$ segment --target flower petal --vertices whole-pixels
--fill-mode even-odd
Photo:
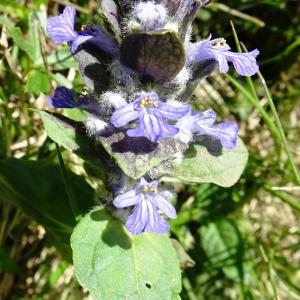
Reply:
[[[201,113],[201,115],[198,121],[197,120],[197,124],[199,124],[199,126],[210,126],[215,122],[216,118],[216,114],[213,110],[209,109]]]
[[[148,213],[147,204],[145,200],[141,200],[139,204],[137,204],[133,212],[128,218],[125,225],[128,231],[133,234],[136,235],[143,233],[145,230],[146,224],[148,221]]]
[[[257,73],[259,69],[259,67],[257,63],[256,58],[259,54],[259,51],[256,49],[252,51],[245,53],[241,53],[227,52],[226,54],[227,60],[233,63],[235,69],[239,75],[246,76],[251,76]]]
[[[219,67],[220,74],[221,73],[227,73],[229,71],[229,67],[228,62],[225,55],[224,56],[223,52],[219,52],[221,53],[216,53],[215,55],[215,59],[217,60]]]
[[[146,223],[144,231],[152,232],[158,234],[164,234],[168,232],[170,226],[168,222],[160,216],[156,209],[156,207],[149,201],[147,201],[146,204],[147,204],[148,214],[148,219]]]
[[[73,108],[77,106],[77,105],[74,100],[73,94],[71,90],[67,88],[63,87],[58,87],[56,89],[53,97],[48,96],[48,103],[54,107],[59,108]]]
[[[177,215],[176,212],[176,211],[172,204],[162,196],[158,194],[155,194],[153,197],[153,198],[155,201],[158,208],[159,209],[167,216],[172,219],[175,219]]]
[[[46,29],[48,34],[53,41],[58,44],[63,43],[61,42],[72,41],[77,35],[77,34],[74,30],[75,20],[76,16],[76,12],[75,8],[71,7],[66,7],[63,12],[63,13],[58,16],[52,17],[48,19]]]
[[[135,189],[134,189],[119,195],[114,199],[113,204],[114,206],[118,208],[122,208],[129,207],[135,205],[140,202],[141,195],[136,193]]]
[[[91,35],[77,35],[73,40],[71,46],[71,51],[72,53],[76,52],[76,51],[79,46],[87,41],[92,39],[94,37]]]
[[[134,120],[135,120],[139,117],[139,113],[138,112],[134,110],[134,103],[130,103],[120,108],[114,112],[111,118],[111,122],[114,126],[118,128],[123,126]]]
[[[169,124],[159,119],[158,118],[158,122],[160,126],[160,134],[159,139],[163,138],[172,137],[176,135],[179,131],[179,130],[176,126],[172,125]]]
[[[159,101],[159,104],[157,110],[162,114],[164,118],[171,120],[178,120],[185,115],[190,111],[190,107],[181,103],[177,102],[169,102],[165,103],[161,101]]]
[[[238,135],[239,127],[236,122],[230,121],[219,124],[216,128],[216,136],[219,138],[222,145],[225,149],[232,149],[236,146]]]
[[[112,56],[117,57],[119,53],[119,46],[117,42],[111,35],[104,31],[99,27],[98,26],[94,26],[93,38],[90,42],[100,49],[109,54]]]

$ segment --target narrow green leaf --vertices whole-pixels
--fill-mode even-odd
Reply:
[[[28,28],[29,40],[32,47],[32,51],[31,56],[33,60],[35,66],[44,66],[44,64],[42,56],[42,51],[40,43],[40,38],[39,25],[40,27],[39,21],[36,14],[33,9],[33,11],[29,14],[28,19]]]
[[[116,300],[129,299],[136,300],[141,299],[145,300],[166,299],[178,299],[181,288],[179,263],[176,252],[172,245],[170,240],[167,235],[158,235],[147,233],[136,236],[127,233],[120,222],[112,218],[103,210],[97,210],[90,213],[83,218],[77,226],[71,238],[71,244],[76,275],[79,282],[83,287],[87,288],[95,300]]]
[[[0,200],[7,201],[19,207],[28,215],[44,226],[51,236],[54,236],[61,249],[68,249],[70,235],[75,224],[73,214],[68,199],[60,172],[59,166],[53,164],[40,162],[12,159],[0,160]],[[83,177],[70,173],[72,184],[79,208],[79,213],[85,213],[91,209],[95,204],[94,199],[95,197],[93,189],[86,183]]]
[[[224,219],[217,222],[213,222],[201,227],[199,231],[201,236],[201,243],[207,257],[209,261],[209,266],[213,269],[222,269],[226,276],[232,280],[236,280],[243,281],[244,279],[243,257],[244,253],[244,248],[243,241],[237,228],[234,222],[227,219]]]
[[[55,144],[59,160],[61,171],[62,176],[64,184],[72,211],[74,216],[75,221],[79,221],[80,217],[81,217],[80,212],[78,205],[76,201],[76,197],[75,197],[72,185],[69,174],[65,166],[60,150],[58,144]]]

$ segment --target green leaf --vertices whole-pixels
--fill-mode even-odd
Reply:
[[[121,63],[141,73],[144,79],[157,80],[165,81],[175,77],[184,66],[185,64],[185,52],[183,46],[176,33],[171,31],[159,31],[161,32],[139,33],[131,34],[125,37],[121,45],[120,52]]]
[[[200,143],[193,144],[185,153],[183,161],[174,167],[163,164],[153,170],[153,176],[161,176],[174,177],[186,182],[195,183],[214,183],[224,187],[229,187],[236,183],[240,177],[247,163],[248,157],[248,152],[241,139],[238,140],[237,145],[233,150],[222,149],[220,143],[216,140],[210,140],[208,139]]]
[[[85,216],[76,227],[71,239],[71,244],[76,275],[79,282],[83,287],[87,288],[95,300],[104,300],[141,299],[145,300],[166,299],[176,299],[181,290],[180,271],[178,259],[170,240],[167,235],[157,235],[150,233],[146,233],[136,236],[127,233],[120,222],[112,218],[103,210],[96,210]]]
[[[35,95],[39,95],[41,93],[48,93],[48,92],[50,88],[50,80],[48,75],[45,71],[41,70],[33,70],[30,74],[29,72],[28,79],[26,85],[26,90],[35,94]]]
[[[32,47],[32,50],[31,57],[33,60],[35,66],[44,66],[44,62],[42,56],[42,51],[40,43],[40,30],[39,32],[40,25],[35,12],[33,11],[29,14],[28,19],[28,28],[29,40]],[[48,92],[48,91],[49,90],[45,91]]]
[[[222,269],[227,277],[233,280],[244,281],[244,267],[243,263],[244,249],[243,241],[237,227],[233,221],[227,219],[223,219],[219,221],[200,227],[201,243],[205,253],[209,261],[209,264],[212,269]]]
[[[42,224],[59,245],[61,249],[68,249],[70,235],[75,224],[75,220],[68,200],[59,166],[53,164],[34,161],[30,161],[13,159],[0,160],[0,199],[11,203],[19,207],[28,215],[35,219],[38,223]],[[95,205],[94,199],[95,197],[93,189],[86,183],[83,177],[70,173],[72,185],[81,214],[85,213]]]
[[[56,50],[51,52],[51,54],[47,57],[47,61],[48,65],[54,66],[55,70],[60,70],[72,68],[77,68],[77,64],[75,60],[68,47],[64,47],[60,47]],[[43,62],[42,57],[37,63],[42,64]]]
[[[98,154],[91,140],[87,136],[84,131],[84,124],[70,119],[64,116],[58,114],[45,111],[37,111],[42,119],[45,128],[47,133],[51,139],[60,145],[71,151],[76,154],[83,159],[87,160],[96,165],[100,167],[102,163],[100,159],[100,150]]]
[[[22,4],[12,3],[12,1],[10,0],[1,0],[0,7],[0,12],[4,14],[7,14],[14,18],[25,19],[28,15],[30,12],[30,8],[27,7]],[[15,1],[13,2],[18,2],[16,1]]]
[[[116,161],[116,162],[125,174],[134,179],[138,179],[153,168],[162,162],[171,158],[178,152],[182,152],[186,145],[176,139],[163,139],[157,145],[145,138],[133,138],[126,136],[124,132],[119,132],[106,136],[100,136],[99,140],[105,149]]]

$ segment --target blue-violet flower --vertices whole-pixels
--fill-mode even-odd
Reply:
[[[177,127],[166,122],[166,120],[170,120],[174,121],[179,119],[189,112],[189,106],[179,103],[167,103],[160,101],[157,93],[153,92],[148,93],[143,91],[134,101],[122,107],[114,112],[111,119],[112,124],[117,128],[122,127],[134,120],[138,120],[137,126],[133,129],[127,129],[127,135],[131,137],[145,137],[154,142],[156,142],[160,139],[167,137],[171,137],[178,133],[179,129]]]
[[[243,76],[251,76],[258,72],[259,68],[256,59],[260,52],[256,49],[250,52],[244,53],[237,53],[230,51],[231,47],[227,44],[225,39],[221,38],[213,39],[212,41],[211,36],[209,38],[199,42],[191,45],[187,50],[187,65],[191,65],[203,61],[207,60],[212,59],[217,61],[219,65],[219,69],[222,74],[228,72],[229,68],[228,62],[232,62],[237,73]]]
[[[97,115],[101,115],[100,109],[98,104],[96,102],[92,101],[87,97],[79,97],[76,101],[75,99],[72,91],[66,87],[60,86],[55,89],[54,95],[53,97],[49,96],[48,97],[48,103],[52,106],[56,108],[78,108],[83,109],[91,113],[93,113]]]
[[[236,122],[232,121],[223,122],[217,125],[214,125],[216,118],[216,113],[212,110],[207,110],[203,112],[191,112],[177,122],[176,125],[180,130],[179,134],[175,137],[180,139],[185,142],[190,141],[192,137],[192,134],[202,135],[206,135],[211,137],[211,138],[219,140],[223,148],[228,149],[232,149],[236,146],[238,135],[239,128]]]
[[[74,53],[77,49],[79,45],[88,41],[92,43],[99,48],[109,54],[113,56],[117,56],[119,49],[118,45],[112,36],[107,33],[103,31],[97,26],[85,25],[87,26],[82,26],[82,30],[77,33],[74,29],[76,18],[76,12],[75,8],[66,6],[63,13],[57,16],[49,18],[48,20],[46,29],[50,37],[55,43],[60,44],[63,42],[71,42],[71,52]]]
[[[147,231],[159,234],[165,234],[169,229],[169,223],[159,214],[159,210],[168,217],[172,219],[176,218],[176,213],[175,209],[168,200],[166,200],[158,190],[158,181],[154,181],[149,183],[143,178],[141,178],[140,182],[131,190],[117,196],[113,201],[113,205],[118,208],[125,208],[134,206],[133,213],[128,218],[125,225],[128,231],[136,235],[140,234]]]
[[[236,122],[230,121],[225,122],[212,126],[215,122],[216,118],[216,113],[212,110],[205,110],[207,111],[197,113],[197,119],[194,124],[193,133],[197,133],[201,135],[207,135],[211,137],[219,140],[222,146],[226,149],[232,149],[236,146],[239,128]]]

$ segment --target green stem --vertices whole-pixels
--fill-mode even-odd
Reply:
[[[275,122],[277,128],[276,133],[281,141],[282,143],[288,158],[289,163],[296,181],[299,185],[300,183],[300,177],[294,161],[291,153],[285,133],[276,109],[275,105],[264,78],[260,72],[257,72],[258,76],[264,88],[266,97],[269,105],[271,109]],[[246,78],[252,94],[256,103],[259,103],[259,99],[258,99],[252,79],[248,77]],[[238,51],[238,52],[242,52],[241,46],[234,25],[231,21],[231,25],[235,41]],[[272,127],[273,129],[273,125],[272,123]]]
[[[273,115],[274,116],[276,125],[279,130],[280,138],[288,158],[289,163],[296,181],[300,186],[300,177],[295,163],[292,156],[288,143],[286,136],[275,106],[271,95],[264,78],[260,72],[258,72],[258,75],[261,82],[264,88],[267,99]]]
[[[263,119],[265,123],[275,140],[280,139],[280,135],[273,121],[264,109],[260,103],[259,100],[252,96],[248,91],[248,90],[243,87],[239,82],[229,75],[227,74],[222,74],[245,96],[245,97],[258,111]]]
[[[288,204],[293,208],[299,211],[300,211],[300,203],[293,199],[285,193],[281,191],[275,190],[273,190],[271,186],[269,184],[265,184],[263,187],[265,190],[274,196],[275,196],[279,198],[284,202]]]
[[[61,170],[61,172],[65,187],[69,201],[70,206],[72,210],[74,217],[77,222],[80,220],[81,216],[79,208],[77,202],[75,198],[74,192],[71,185],[71,181],[68,173],[65,167],[65,166],[59,147],[57,143],[55,143],[59,161]]]

